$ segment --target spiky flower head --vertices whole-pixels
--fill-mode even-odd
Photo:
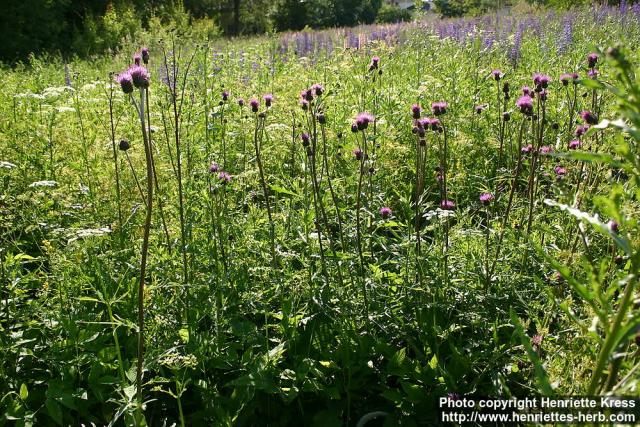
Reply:
[[[133,61],[135,65],[140,66],[141,64],[141,55],[139,53],[135,53],[133,56]]]
[[[143,47],[140,52],[143,60],[144,64],[148,64],[149,60],[149,50],[147,47]]]
[[[533,95],[533,91],[530,87],[526,86],[523,86],[522,88],[522,92],[524,96],[531,96]]]
[[[132,77],[129,71],[125,71],[121,73],[116,77],[116,81],[120,84],[122,90],[125,94],[129,94],[133,92],[134,88]]]
[[[229,92],[227,91],[223,91],[222,94],[222,99],[223,101],[227,101],[229,97]]]
[[[484,204],[488,204],[489,203],[494,199],[494,195],[491,193],[482,193],[479,198],[480,202]]]
[[[356,160],[362,160],[363,156],[363,152],[362,149],[358,148],[356,148],[353,152],[353,154]]]
[[[360,130],[364,130],[368,128],[368,125],[374,121],[374,116],[367,112],[360,112],[356,117],[355,123],[359,131]]]
[[[533,113],[533,102],[532,98],[528,95],[524,95],[521,97],[516,101],[516,105],[523,114],[527,116],[531,116]]]
[[[528,144],[527,146],[521,148],[521,152],[524,154],[526,154],[530,153],[533,149],[533,148],[532,144]]]
[[[451,200],[442,200],[440,203],[440,208],[444,210],[454,210],[455,208],[455,202]]]
[[[548,154],[553,151],[553,148],[550,146],[542,146],[539,148],[539,152],[542,154]]]
[[[575,133],[576,137],[580,138],[581,137],[588,131],[590,126],[585,124],[586,125],[578,125],[576,128]]]
[[[533,77],[533,82],[537,89],[540,88],[544,89],[548,87],[548,85],[551,81],[552,80],[550,76],[538,73],[535,73]]]
[[[133,83],[136,88],[148,88],[150,83],[150,77],[149,73],[145,67],[139,66],[132,66],[128,71],[131,76]]]
[[[562,82],[563,86],[567,86],[570,82],[577,83],[579,76],[577,73],[565,73],[560,76],[560,81]]]
[[[224,171],[221,171],[218,175],[218,179],[221,183],[221,184],[225,185],[231,182],[232,178],[230,174]]]
[[[258,100],[254,98],[252,98],[249,103],[251,108],[254,113],[257,113],[259,109],[260,104]]]
[[[372,71],[378,69],[379,67],[380,58],[378,56],[374,56],[373,58],[372,56],[371,62],[369,67],[369,71]]]
[[[120,151],[127,151],[130,147],[130,142],[125,139],[121,139],[118,146]]]
[[[580,112],[580,115],[583,121],[589,125],[593,125],[598,124],[598,116],[594,113],[591,112],[587,110],[585,110]]]
[[[321,96],[324,92],[324,88],[321,84],[317,83],[311,86],[311,91],[317,96]]]
[[[542,89],[541,91],[537,92],[539,99],[543,101],[546,101],[548,97],[548,93],[547,89]]]
[[[213,174],[214,173],[216,173],[220,171],[220,167],[216,162],[212,162],[209,168],[209,172]]]
[[[411,108],[412,112],[412,115],[413,119],[419,119],[421,116],[421,108],[419,104],[413,104]]]
[[[272,94],[265,94],[263,97],[265,104],[267,107],[271,107],[274,97]]]
[[[447,112],[447,108],[448,106],[447,102],[441,101],[437,102],[433,102],[432,105],[432,111],[435,116],[439,116],[444,114]]]
[[[245,104],[245,102],[243,98],[239,98],[238,97],[237,102],[240,107],[243,107]]]
[[[310,138],[308,134],[306,133],[302,133],[301,136],[302,143],[305,147],[309,146],[310,142]]]
[[[499,81],[503,76],[503,74],[501,70],[499,69],[495,69],[491,71],[491,75],[493,76],[494,80]]]
[[[580,147],[581,144],[579,140],[573,140],[571,142],[570,140],[568,147],[570,148],[568,149],[574,150]]]
[[[589,78],[594,79],[595,79],[598,77],[599,73],[597,69],[593,68],[589,70],[587,74]]]
[[[597,53],[590,53],[587,57],[587,63],[589,68],[593,68],[596,66],[599,57]]]
[[[475,105],[474,109],[477,114],[480,114],[489,106],[486,104]]]
[[[392,211],[391,208],[387,207],[381,207],[379,211],[382,218],[387,218],[391,216],[392,215]]]

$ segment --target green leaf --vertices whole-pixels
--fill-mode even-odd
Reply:
[[[27,385],[24,383],[22,383],[20,388],[20,392],[19,394],[21,399],[24,401],[27,399],[29,394],[28,391]]]
[[[45,405],[47,410],[47,414],[59,425],[63,425],[63,415],[62,410],[59,405],[55,400],[49,398],[45,400]]]
[[[300,195],[294,192],[283,187],[282,187],[275,185],[269,185],[270,189],[280,194],[283,194],[299,198],[301,197]]]

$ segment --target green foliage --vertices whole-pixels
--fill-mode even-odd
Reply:
[[[406,10],[387,4],[383,4],[379,11],[377,15],[376,22],[381,23],[393,23],[407,21],[411,20],[412,14],[410,10]]]

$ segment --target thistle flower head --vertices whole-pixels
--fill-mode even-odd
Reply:
[[[303,111],[307,111],[309,107],[309,103],[306,99],[302,99],[300,102],[301,107]]]
[[[549,83],[551,82],[551,77],[547,75],[536,73],[533,77],[533,81],[535,86],[541,88],[547,88]]]
[[[546,101],[548,97],[548,93],[547,89],[542,89],[541,91],[537,92],[539,99],[543,101]]]
[[[542,154],[547,154],[553,151],[553,148],[550,146],[542,146],[539,148],[539,152]]]
[[[141,50],[141,56],[144,63],[144,64],[148,64],[149,60],[149,50],[147,47],[143,47]]]
[[[568,149],[574,150],[580,147],[581,144],[579,140],[573,140],[571,142],[570,140],[568,147],[570,148]]]
[[[419,104],[413,104],[411,108],[412,112],[412,117],[417,120],[418,119],[420,119],[421,113],[421,108]]]
[[[479,198],[480,202],[484,204],[488,204],[490,202],[494,199],[494,195],[491,193],[482,193]]]
[[[560,76],[560,81],[562,82],[563,86],[567,86],[570,82],[576,83],[579,77],[580,76],[576,73],[565,73]]]
[[[531,116],[533,113],[533,102],[532,98],[528,95],[524,95],[521,97],[516,101],[516,105],[523,114],[527,116]]]
[[[302,144],[306,147],[309,146],[310,142],[310,138],[308,134],[306,133],[302,133],[300,137],[301,137]]]
[[[274,97],[272,94],[265,94],[263,97],[265,104],[267,107],[271,107]]]
[[[140,66],[141,64],[141,55],[139,53],[135,53],[133,56],[133,61],[135,65]]]
[[[321,96],[324,92],[324,88],[321,84],[317,83],[311,86],[311,91],[317,96]]]
[[[300,95],[302,99],[307,101],[309,102],[313,101],[314,97],[314,94],[312,89],[308,89],[301,91]]]
[[[540,347],[543,339],[542,335],[538,334],[535,334],[531,339],[531,343],[532,347]]]
[[[441,200],[440,204],[440,208],[444,210],[454,210],[455,208],[455,202],[451,200]]]
[[[477,114],[480,114],[489,106],[486,104],[475,105],[474,109]]]
[[[249,103],[251,108],[254,113],[258,112],[260,104],[258,100],[254,98],[252,98]]]
[[[216,162],[212,162],[209,168],[209,172],[213,174],[214,173],[216,173],[220,171],[220,167]]]
[[[227,91],[223,91],[222,94],[222,99],[223,101],[227,101],[229,97],[229,92]]]
[[[581,137],[587,132],[590,126],[586,124],[584,125],[578,125],[576,128],[575,133],[576,137],[580,138]]]
[[[358,130],[363,130],[367,129],[368,125],[374,121],[374,116],[367,112],[361,112],[356,116],[356,120],[355,122],[357,126]]]
[[[491,75],[493,76],[494,80],[499,81],[503,76],[503,74],[500,69],[495,69],[491,71]]]
[[[598,124],[598,116],[594,113],[591,112],[587,110],[585,110],[580,112],[580,116],[584,122],[588,124],[589,125],[593,125]]]
[[[130,142],[125,139],[121,139],[118,146],[120,151],[127,151],[130,147]]]
[[[392,215],[392,211],[391,208],[387,207],[381,207],[379,211],[382,218],[387,218],[391,216]]]
[[[358,126],[357,123],[353,122],[351,126],[351,130],[353,133],[357,133],[359,129],[358,130]]]
[[[356,160],[362,160],[363,156],[363,152],[360,148],[356,148],[353,152],[353,154]]]
[[[371,62],[369,66],[369,71],[372,71],[378,69],[379,67],[380,58],[378,56],[374,56],[373,58],[372,56]]]
[[[595,53],[590,53],[587,57],[587,61],[588,67],[593,69],[596,65],[598,61],[599,56]]]
[[[125,94],[129,94],[133,92],[134,88],[132,77],[129,71],[125,71],[121,73],[116,77],[116,81],[121,85],[122,90]]]
[[[589,70],[587,74],[589,78],[594,79],[595,79],[598,77],[599,73],[597,69],[593,68]]]
[[[447,102],[439,101],[441,102],[433,102],[432,105],[432,111],[435,116],[439,116],[445,114],[447,110],[448,105]]]
[[[127,71],[131,76],[133,83],[136,88],[148,88],[150,83],[150,76],[146,68],[141,66],[133,66]]]
[[[611,231],[616,234],[619,232],[619,225],[616,220],[611,220],[608,225]]]
[[[530,144],[529,144],[526,146],[521,148],[521,152],[524,154],[528,154],[529,153],[533,150],[533,146]]]
[[[221,183],[221,184],[225,185],[229,183],[230,183],[232,178],[230,174],[224,171],[221,171],[218,175],[218,179]]]
[[[554,172],[555,172],[557,176],[564,176],[566,173],[566,169],[563,167],[558,165],[554,167]]]
[[[526,86],[523,86],[522,89],[523,96],[531,96],[533,95],[533,91],[530,87]]]
[[[239,98],[238,97],[237,102],[240,107],[243,107],[245,104],[245,102],[243,98]]]

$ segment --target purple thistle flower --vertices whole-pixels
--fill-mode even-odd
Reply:
[[[542,336],[543,335],[537,334],[533,336],[531,340],[531,345],[538,348],[541,346],[543,338]]]
[[[421,115],[421,108],[419,104],[415,104],[411,107],[412,113],[412,115],[415,120],[420,119]]]
[[[251,108],[254,113],[258,112],[260,104],[258,100],[254,98],[252,98],[249,103]]]
[[[533,115],[533,101],[531,97],[527,95],[523,95],[523,96],[519,98],[516,102],[516,105],[524,115],[529,116]]]
[[[590,125],[594,125],[598,123],[598,116],[595,114],[587,110],[585,110],[580,112],[580,115],[583,120],[586,123]]]
[[[499,81],[503,76],[503,74],[500,69],[495,69],[491,71],[491,75],[493,76],[494,80]]]
[[[441,101],[439,102],[433,102],[432,105],[432,111],[435,116],[437,116],[445,114],[447,110],[448,105],[447,102]]]
[[[440,203],[440,208],[444,210],[454,210],[455,208],[455,204],[453,201],[449,200],[442,200]]]
[[[271,107],[274,97],[272,94],[265,94],[263,97],[265,104],[267,107]]]
[[[486,104],[475,105],[474,109],[477,114],[480,114],[489,106]]]
[[[351,131],[354,133],[358,132],[358,127],[357,123],[353,122],[355,123],[352,123],[351,127]]]
[[[533,81],[536,88],[547,88],[549,83],[551,82],[551,77],[547,75],[536,73],[533,77]]]
[[[312,89],[308,89],[301,91],[300,95],[302,99],[307,101],[309,102],[313,101],[314,98],[313,91]]]
[[[378,56],[374,56],[373,58],[372,56],[371,62],[369,67],[369,71],[372,71],[379,68],[379,63],[380,59]]]
[[[522,92],[524,96],[532,96],[533,94],[533,92],[531,88],[527,86],[523,86],[522,88]]]
[[[237,102],[240,107],[243,107],[245,103],[244,99],[243,98],[239,98],[238,97]]]
[[[526,154],[530,153],[533,149],[533,146],[530,144],[529,144],[526,146],[521,148],[521,153]]]
[[[595,79],[598,77],[599,73],[597,69],[593,68],[594,69],[590,69],[587,74],[589,78],[594,79]]]
[[[610,229],[613,233],[618,234],[619,230],[619,225],[616,220],[611,220],[608,225]]]
[[[135,53],[133,56],[133,60],[135,65],[140,66],[141,64],[141,57],[139,53]]]
[[[588,125],[578,125],[576,128],[575,133],[576,137],[580,138],[581,137],[587,132],[590,126]]]
[[[539,148],[539,152],[542,154],[548,154],[553,151],[553,148],[550,146],[542,146]]]
[[[209,172],[212,173],[212,174],[220,171],[220,167],[216,162],[212,162],[209,168]]]
[[[368,128],[368,125],[374,121],[374,116],[367,112],[362,112],[357,115],[356,120],[356,125],[359,131],[360,130],[364,130]]]
[[[595,53],[590,53],[587,57],[587,59],[588,67],[593,69],[596,65],[598,61],[599,56]]]
[[[310,138],[308,134],[306,133],[302,133],[301,136],[302,143],[305,147],[309,146],[310,142]]]
[[[227,91],[223,91],[222,94],[222,99],[223,101],[227,101],[229,97],[229,92]]]
[[[362,160],[363,156],[363,152],[360,148],[356,148],[353,152],[355,159],[359,161]]]
[[[490,202],[494,199],[494,195],[491,193],[482,193],[479,198],[480,202],[484,204],[488,204]]]
[[[136,88],[148,88],[150,83],[150,77],[147,69],[141,66],[133,66],[127,71],[131,76],[133,83]]]
[[[548,96],[548,91],[545,89],[544,89],[539,92],[538,91],[538,96],[540,100],[545,101],[547,100]]]
[[[577,73],[565,73],[560,76],[560,81],[562,82],[563,86],[567,86],[571,80],[574,84],[576,83],[579,77]]]
[[[133,82],[131,74],[127,71],[124,71],[117,76],[116,80],[120,85],[122,89],[122,90],[125,94],[129,94],[133,92],[134,89]]]
[[[309,107],[309,103],[306,99],[302,99],[300,102],[301,107],[303,111],[307,111]]]
[[[568,149],[574,150],[578,148],[581,144],[579,140],[573,140],[571,142],[570,140],[568,147],[570,148]]]
[[[391,216],[392,214],[392,210],[388,207],[381,207],[379,211],[382,218],[387,218]]]
[[[557,175],[565,175],[566,173],[566,168],[563,167],[558,165],[559,166],[555,166],[554,170]]]
[[[221,184],[225,185],[231,182],[232,177],[231,176],[231,175],[224,171],[223,171],[218,174],[218,178],[221,183]]]
[[[144,64],[148,64],[149,60],[149,50],[147,47],[143,47],[141,50],[141,54]]]
[[[324,91],[324,87],[320,84],[316,83],[311,86],[311,90],[316,96],[320,96],[322,95]]]

